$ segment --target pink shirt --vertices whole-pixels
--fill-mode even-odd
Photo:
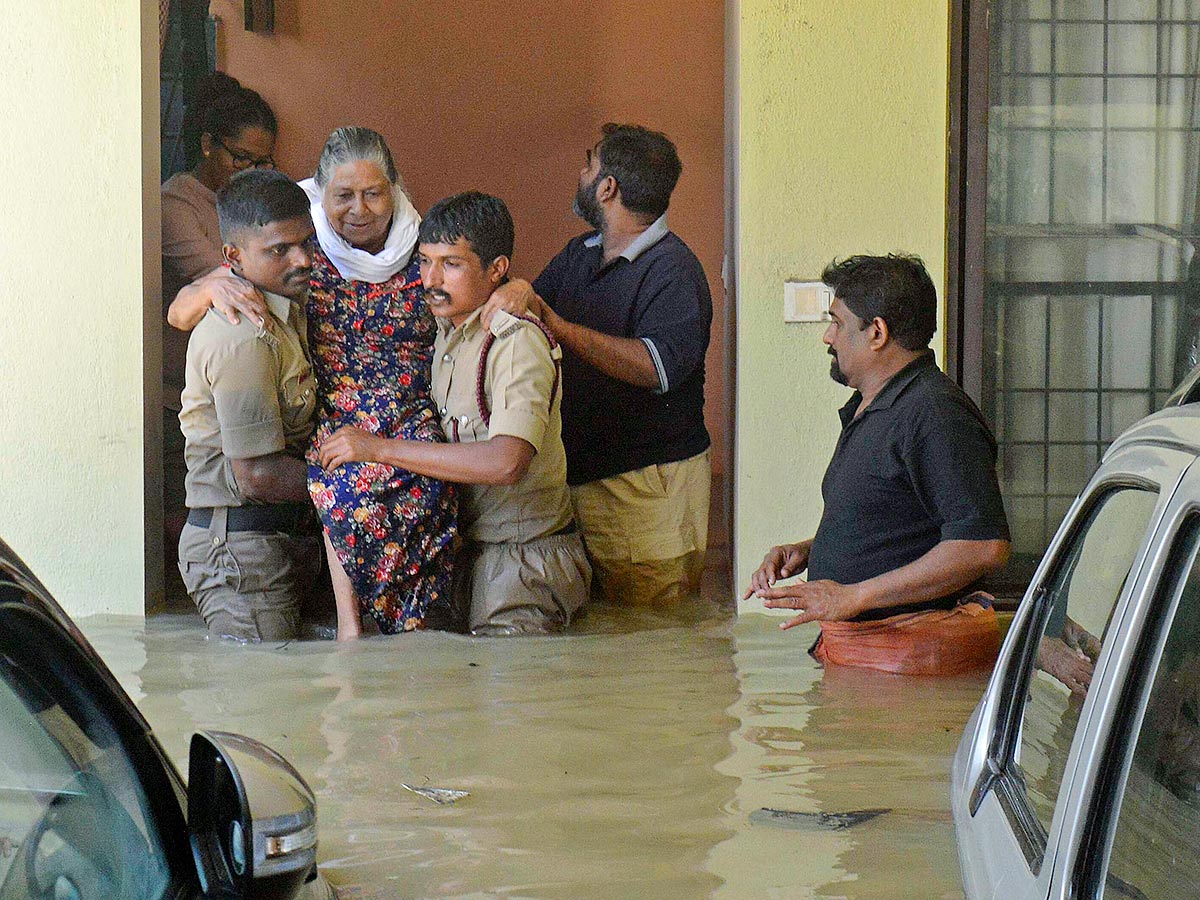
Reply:
[[[182,387],[188,335],[165,323],[165,311],[182,287],[222,264],[222,246],[216,209],[216,195],[190,172],[183,172],[173,176],[161,186],[162,224],[163,312],[163,354],[164,406],[179,410],[179,394]]]

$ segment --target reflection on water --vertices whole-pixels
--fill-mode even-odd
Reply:
[[[857,900],[962,898],[948,797],[950,763],[964,725],[986,684],[982,676],[951,679],[913,678],[845,668],[820,669],[804,651],[816,634],[815,626],[780,634],[773,619],[747,615],[734,626],[739,697],[731,711],[738,719],[730,756],[718,766],[721,772],[738,778],[735,801],[730,807],[736,834],[714,849],[709,866],[723,877],[717,897],[850,898]],[[886,808],[887,812],[842,830],[816,827],[801,829],[748,823],[749,817],[761,808],[830,814]]]
[[[804,653],[811,628],[781,634],[768,616],[748,615],[738,621],[711,605],[669,616],[645,611],[593,610],[572,636],[480,640],[438,632],[370,639],[348,647],[319,641],[246,648],[206,641],[198,618],[179,615],[152,617],[143,629],[131,620],[102,616],[82,621],[83,628],[151,721],[168,752],[185,769],[188,738],[199,727],[247,733],[280,751],[304,773],[319,798],[321,870],[350,897],[923,898],[962,897],[947,801],[949,763],[963,725],[983,687],[983,679],[936,681],[845,670],[824,672]],[[833,813],[883,807],[890,812],[841,830],[784,828],[750,822],[759,808]],[[402,783],[467,791],[471,796],[444,807],[404,789]]]

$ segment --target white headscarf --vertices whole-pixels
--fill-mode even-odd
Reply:
[[[400,185],[393,186],[394,208],[390,230],[382,250],[374,254],[354,247],[334,230],[322,206],[322,192],[312,177],[298,183],[310,199],[313,224],[320,247],[343,278],[372,283],[381,283],[390,279],[408,264],[417,240],[420,216]]]

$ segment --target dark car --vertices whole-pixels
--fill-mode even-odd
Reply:
[[[301,776],[278,754],[250,738],[219,732],[199,732],[192,737],[187,788],[143,717],[73,622],[7,544],[0,542],[0,899],[89,900],[180,898],[332,898],[334,892],[316,870],[316,800]]]

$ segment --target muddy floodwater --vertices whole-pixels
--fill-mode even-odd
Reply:
[[[775,618],[702,607],[671,616],[593,609],[573,635],[546,638],[478,639],[440,633],[370,638],[351,646],[317,641],[245,648],[206,640],[197,617],[158,615],[145,622],[106,616],[83,619],[83,629],[153,725],[168,752],[185,771],[188,738],[195,729],[210,728],[245,733],[279,750],[303,773],[318,797],[320,868],[345,898],[857,898],[932,900],[962,896],[947,797],[950,762],[962,728],[984,686],[983,678],[935,680],[819,668],[805,652],[816,631],[810,627],[780,633]],[[439,805],[401,785],[469,792],[451,805]]]

